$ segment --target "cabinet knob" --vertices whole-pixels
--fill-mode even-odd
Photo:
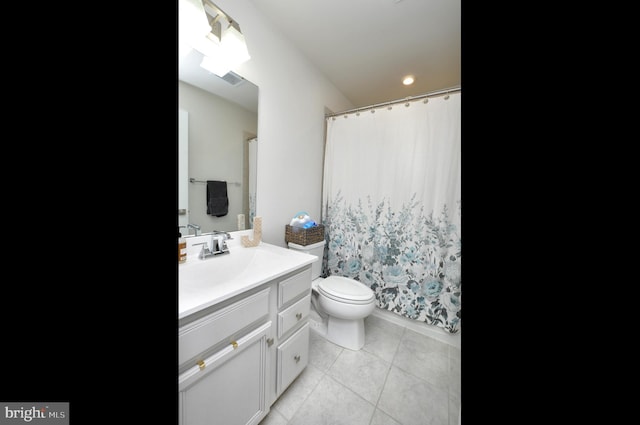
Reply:
[[[302,318],[302,313],[296,313],[296,317],[298,321],[299,320]]]
[[[231,341],[231,345],[233,346],[233,349],[237,349],[238,345],[239,344],[235,341]]]
[[[300,360],[300,355],[296,355],[294,358],[297,364]]]
[[[203,360],[199,360],[197,363],[200,369],[200,370],[204,370],[206,366],[206,365]]]
[[[268,346],[270,346],[274,343],[274,339],[272,338],[268,338],[267,341]]]

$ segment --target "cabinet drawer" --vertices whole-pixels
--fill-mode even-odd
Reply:
[[[277,334],[279,338],[288,332],[298,324],[306,320],[309,315],[310,310],[311,294],[310,294],[278,314],[278,325]]]
[[[304,294],[311,294],[311,267],[308,267],[307,269],[288,278],[283,280],[278,283],[278,308],[280,308]]]
[[[277,392],[279,396],[302,371],[308,365],[309,339],[309,325],[307,322],[301,329],[296,332],[282,344],[277,349]]]
[[[236,302],[182,327],[179,331],[178,349],[179,353],[179,364],[181,364],[220,342],[231,337],[237,332],[261,318],[267,316],[269,311],[269,295],[270,287]]]

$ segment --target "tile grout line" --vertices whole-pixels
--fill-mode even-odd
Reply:
[[[306,401],[315,390],[324,377],[327,376],[327,372],[322,370],[318,368],[318,370],[322,373],[322,377],[318,381],[313,388],[296,409],[290,419],[287,419],[287,425],[292,421],[300,409]],[[330,369],[344,350],[344,348],[340,347],[341,350],[331,364],[327,367],[327,371]],[[316,333],[317,335],[326,341],[332,344],[338,346],[328,341],[324,336],[317,332]],[[282,412],[278,412],[283,416]],[[316,331],[311,330],[311,331],[315,332]]]
[[[373,410],[371,419],[369,420],[369,424],[370,424],[372,420],[375,413],[376,405],[367,400],[362,396],[347,386],[338,381],[332,376],[327,373],[328,374],[325,374],[327,378],[332,380],[335,383],[344,389],[350,392],[354,395],[359,398],[366,403],[373,406],[374,408]]]
[[[375,414],[376,409],[379,409],[378,405],[386,384],[388,376],[393,365],[392,363],[389,363],[389,367],[385,376],[384,381],[379,394],[376,400],[372,416],[369,422],[369,425],[371,425],[373,418]],[[380,409],[383,412],[391,417],[387,412],[384,412],[384,410]],[[395,421],[396,419],[392,417]],[[395,358],[395,353],[394,356]]]
[[[416,333],[431,340],[448,345],[446,353],[447,368],[446,371],[447,379],[446,383],[447,407],[447,423],[449,422],[451,397],[451,386],[450,382],[451,378],[450,374],[452,358],[451,352],[455,348],[459,349],[461,348],[446,343],[435,338],[394,322],[382,317],[378,317],[380,319],[398,326],[402,328],[402,331],[400,339],[395,351],[381,391],[376,402],[375,408],[377,409],[383,391],[390,371],[393,366],[410,375],[437,388],[437,386],[431,382],[419,376],[415,375],[412,371],[406,370],[394,364],[395,359],[398,353],[401,344],[408,330]],[[382,409],[379,409],[401,425],[403,423]],[[384,327],[375,325],[374,323],[369,324],[379,329],[384,329]],[[373,416],[368,424],[371,425],[373,418]]]
[[[403,425],[402,422],[381,408],[378,407],[379,402],[386,385],[388,377],[390,373],[391,369],[394,365],[394,361],[398,352],[400,346],[405,335],[406,327],[402,327],[403,329],[395,351],[390,363],[389,364],[389,368],[385,377],[383,385],[375,405],[374,412],[375,415],[375,409],[379,409],[392,419],[399,424]],[[372,417],[369,425],[371,425]]]
[[[382,386],[375,403],[373,411],[368,423],[370,425],[372,424],[377,409],[383,392],[387,383],[388,377],[393,366],[414,377],[431,385],[435,385],[430,382],[416,375],[410,371],[406,371],[394,364],[396,358],[403,340],[407,333],[407,329],[411,330],[425,337],[441,342],[436,338],[422,334],[399,324],[393,322],[384,318],[378,318],[384,321],[393,324],[402,328],[401,335],[393,355]],[[293,420],[311,395],[317,388],[323,379],[327,378],[349,391],[367,403],[372,404],[357,393],[341,383],[335,380],[328,372],[342,354],[345,349],[327,340],[326,337],[316,332],[318,336],[335,346],[340,348],[339,353],[328,366],[326,371],[317,369],[323,374],[294,412],[291,418],[287,419],[284,414],[274,407],[274,408],[286,421],[286,425],[291,425]],[[452,362],[452,347],[450,346],[447,351],[447,423],[450,419],[451,393],[451,381],[450,373]],[[405,425],[403,423],[382,409],[379,410],[401,425]],[[385,327],[376,325],[372,322],[370,326],[385,330]],[[368,353],[378,358],[383,361],[386,361],[374,353],[364,350]]]
[[[342,354],[346,348],[340,347],[340,351],[331,364],[328,366],[327,371],[328,372]],[[327,340],[330,343],[339,347],[339,346]]]
[[[326,372],[322,371],[321,370],[322,376],[309,392],[307,395],[296,409],[292,415],[290,419],[286,419],[286,418],[283,413],[278,410],[279,413],[287,420],[286,425],[289,425],[296,415],[300,409],[311,395],[316,389],[326,374]],[[277,407],[273,409],[277,410]],[[286,389],[288,390],[290,387]]]
[[[439,388],[438,385],[422,377],[417,375],[411,370],[407,370],[400,366],[394,364],[397,368],[410,375],[436,388]],[[445,372],[447,376],[447,386],[446,391],[448,396],[450,388],[450,353],[447,349],[446,359],[447,363],[447,368]],[[425,337],[433,340],[439,343],[443,343],[442,342],[428,336],[422,335]],[[407,332],[403,332],[400,343],[401,342]],[[394,355],[394,360],[399,348],[400,344],[399,344],[395,354]]]

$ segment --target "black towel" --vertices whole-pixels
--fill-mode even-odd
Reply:
[[[216,216],[217,217],[221,217],[227,215],[229,202],[228,203],[227,190],[227,185],[226,181],[207,181],[206,201],[207,207],[207,214]]]

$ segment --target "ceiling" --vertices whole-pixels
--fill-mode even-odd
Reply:
[[[297,0],[293,1],[273,0],[249,0],[273,26],[280,30],[344,95],[357,108],[406,98],[461,85],[461,0]],[[211,75],[199,66],[201,55],[194,50],[179,66],[179,78],[202,88],[205,82],[230,86],[226,81],[211,81]],[[416,81],[410,86],[404,86],[401,79],[408,74],[414,75]],[[252,84],[242,83],[250,89]]]
[[[250,0],[263,15],[303,52],[303,53],[357,108],[427,93],[461,85],[461,0],[298,0],[294,1],[272,0]],[[416,76],[412,86],[403,86],[402,77],[408,74]]]

